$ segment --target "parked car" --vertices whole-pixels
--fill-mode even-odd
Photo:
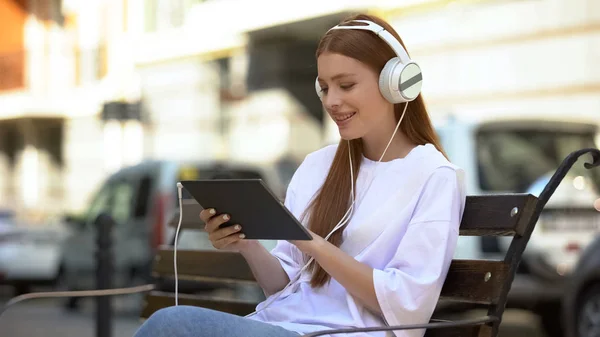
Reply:
[[[15,218],[16,214],[13,210],[0,208],[0,233],[2,230],[2,228],[15,226],[14,225],[16,224]]]
[[[78,217],[71,217],[66,221],[73,232],[64,243],[61,256],[59,288],[66,290],[82,290],[95,288],[95,251],[97,234],[94,222],[100,213],[104,212],[112,216],[117,224],[113,229],[113,239],[112,248],[114,259],[113,287],[122,287],[147,282],[150,277],[151,262],[159,245],[169,243],[175,229],[166,226],[168,221],[179,208],[176,181],[185,180],[225,178],[256,178],[263,179],[276,195],[283,199],[285,191],[275,168],[231,162],[224,163],[202,162],[148,161],[137,165],[124,168],[113,174],[101,185],[85,213]],[[66,304],[67,309],[75,309],[78,305],[78,298],[71,298]],[[184,199],[190,197],[184,189]]]
[[[29,292],[32,285],[52,285],[58,280],[62,242],[66,239],[67,232],[61,228],[53,227],[36,227],[19,225],[21,226],[0,226],[0,284],[6,284],[14,287],[15,295]]]
[[[563,310],[564,332],[565,337],[583,337],[596,336],[600,335],[600,235],[598,235],[593,242],[586,248],[572,273],[570,274],[568,284],[563,301]]]
[[[589,147],[598,147],[597,143],[599,118],[577,119],[570,116],[552,117],[546,115],[508,116],[482,115],[464,117],[456,116],[437,122],[436,127],[444,147],[452,162],[466,170],[467,194],[474,195],[492,193],[529,193],[537,196],[565,157],[572,151]],[[540,315],[547,336],[561,336],[560,303],[565,290],[566,278],[580,258],[581,252],[600,231],[598,224],[600,214],[589,207],[599,195],[600,185],[600,170],[586,170],[582,163],[591,159],[584,155],[573,167],[559,186],[542,213],[530,240],[509,295],[507,307],[530,310]],[[510,238],[485,237],[481,238],[460,237],[456,253],[456,258],[501,259],[507,250]]]

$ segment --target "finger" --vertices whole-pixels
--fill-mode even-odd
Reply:
[[[210,233],[215,231],[217,230],[219,226],[226,222],[231,218],[228,214],[224,214],[217,216],[212,216],[214,217],[210,218],[208,222],[206,222],[206,228],[205,226],[206,231]]]
[[[234,225],[236,226],[232,226],[221,229],[217,229],[216,231],[210,233],[209,236],[209,240],[213,242],[217,241],[223,238],[238,232],[241,230],[241,226],[238,224]]]
[[[214,242],[213,245],[215,248],[220,249],[225,248],[230,245],[235,243],[245,238],[245,234],[241,233],[242,234],[235,234],[227,236],[221,239]]]
[[[200,213],[200,218],[203,222],[207,223],[211,217],[215,215],[216,214],[216,210],[214,208],[210,208],[208,209],[203,209]]]

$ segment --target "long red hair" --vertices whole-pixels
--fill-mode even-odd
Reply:
[[[322,237],[326,237],[340,221],[350,206],[350,197],[351,187],[348,151],[351,151],[353,160],[354,184],[360,168],[363,148],[361,139],[355,139],[348,142],[341,139],[329,171],[324,183],[314,199],[309,205],[305,213],[308,217],[308,226],[310,230]],[[380,38],[371,32],[362,30],[332,30],[323,36],[318,46],[316,53],[317,58],[325,52],[335,53],[353,58],[365,64],[379,75],[387,61],[396,56],[393,50]],[[430,119],[421,94],[416,99],[410,102],[399,130],[404,133],[411,142],[418,145],[430,143],[445,155]],[[346,23],[352,20],[369,20],[378,24],[383,27],[389,32],[404,46],[403,42],[395,30],[385,21],[375,16],[360,14],[344,19],[342,23],[350,25],[355,23]],[[311,286],[319,287],[330,281],[330,275],[314,260],[309,267],[312,272]],[[333,245],[340,247],[344,226],[335,232],[328,240]],[[405,104],[395,104],[394,110],[398,122]]]

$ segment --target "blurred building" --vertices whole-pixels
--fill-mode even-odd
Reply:
[[[424,69],[424,93],[433,114],[461,114],[476,117],[482,115],[527,115],[592,116],[600,120],[600,66],[596,63],[600,58],[600,0],[523,0],[519,1],[487,0],[458,1],[431,1],[431,6],[392,10],[387,12],[395,27],[404,38],[413,58],[417,59]]]
[[[232,159],[270,163],[285,161],[289,170],[310,151],[337,140],[337,130],[325,115],[314,91],[314,80],[317,74],[314,53],[319,37],[339,20],[358,10],[388,17],[403,38],[413,58],[421,64],[425,77],[423,92],[435,119],[454,113],[472,116],[539,113],[600,116],[600,67],[593,65],[600,55],[600,2],[593,0],[502,1],[498,0],[422,0],[400,1],[330,0],[326,1],[220,0],[0,0],[0,31],[10,33],[0,40],[0,204],[35,215],[83,209],[89,196],[106,175],[123,166],[147,159]]]
[[[0,171],[0,206],[14,209],[31,220],[39,219],[46,215],[60,213],[65,209],[81,207],[89,194],[106,174],[128,159],[139,160],[141,147],[129,149],[142,142],[134,140],[125,147],[116,139],[123,137],[135,138],[142,132],[139,125],[119,127],[102,120],[103,112],[110,102],[138,103],[139,99],[130,89],[132,64],[121,60],[131,53],[123,47],[124,23],[124,2],[95,0],[84,1],[22,0],[1,0],[0,5],[0,30],[4,33],[0,45]],[[128,151],[127,156],[120,157],[120,151]]]
[[[48,208],[60,207],[60,200],[64,197],[61,182],[64,176],[64,155],[62,145],[65,122],[63,89],[67,84],[72,74],[65,73],[63,55],[67,46],[59,27],[65,24],[65,18],[53,1],[1,0],[0,5],[0,30],[3,34],[0,43],[0,206],[18,209],[40,210],[40,206]]]

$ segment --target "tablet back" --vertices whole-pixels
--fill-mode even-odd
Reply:
[[[246,234],[246,239],[269,240],[310,240],[311,236],[305,228],[275,196],[268,188],[261,179],[212,179],[210,180],[195,180],[181,181],[182,185],[197,202],[204,208],[214,208],[218,214],[229,214],[231,218],[226,225],[240,224],[242,228],[241,233]]]

